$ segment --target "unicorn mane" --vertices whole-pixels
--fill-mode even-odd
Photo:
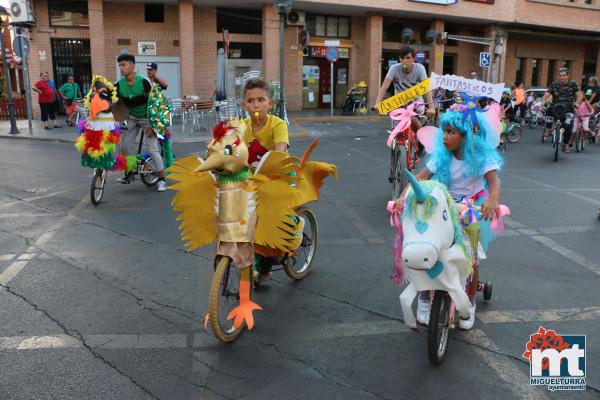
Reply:
[[[432,194],[434,188],[439,188],[445,196],[450,214],[454,232],[454,242],[459,245],[468,262],[468,273],[472,273],[472,268],[471,247],[469,242],[462,229],[454,203],[454,200],[447,189],[445,185],[437,181],[431,180],[419,182],[425,191],[426,196],[424,202],[418,202],[414,190],[407,194],[405,201],[405,206],[403,218],[410,218],[425,221],[429,219],[438,205],[438,201]],[[422,216],[417,215],[417,204],[424,204],[424,211]]]

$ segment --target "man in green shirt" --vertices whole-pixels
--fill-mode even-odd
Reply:
[[[67,117],[67,126],[73,126],[73,119],[78,111],[77,99],[82,97],[81,90],[78,84],[74,80],[74,75],[69,75],[66,82],[59,89],[59,93],[63,100],[65,110]]]
[[[166,190],[167,186],[164,177],[164,164],[160,150],[161,147],[158,138],[151,128],[147,113],[148,103],[148,96],[151,90],[152,84],[147,78],[136,74],[135,69],[135,56],[128,54],[120,54],[117,59],[122,77],[115,85],[118,92],[119,101],[123,103],[128,110],[129,114],[127,121],[127,130],[122,133],[122,139],[121,144],[122,150],[125,155],[132,154],[136,154],[137,150],[136,139],[140,131],[147,136],[144,139],[144,144],[151,156],[154,165],[159,175],[159,181],[157,187],[157,191],[161,192]],[[131,175],[127,173],[123,178],[118,180],[122,183],[130,183]]]

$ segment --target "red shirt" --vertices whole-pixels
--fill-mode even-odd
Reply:
[[[52,103],[56,100],[55,99],[54,91],[47,81],[39,80],[35,85],[35,87],[39,89],[41,92],[39,95],[39,103]]]

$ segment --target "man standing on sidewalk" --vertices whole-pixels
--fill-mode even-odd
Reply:
[[[120,54],[117,59],[122,77],[115,85],[118,92],[119,101],[122,101],[129,113],[127,120],[127,129],[122,135],[122,150],[125,155],[132,155],[136,154],[136,139],[138,132],[145,134],[144,143],[150,154],[156,170],[158,171],[159,179],[157,191],[161,192],[166,190],[167,186],[165,181],[164,164],[160,150],[161,149],[158,138],[151,128],[148,116],[148,98],[152,85],[149,79],[136,74],[135,69],[135,56],[128,54]],[[118,180],[122,183],[130,183],[131,175],[126,173],[124,177]]]
[[[166,90],[168,87],[168,83],[167,81],[163,79],[158,77],[157,74],[158,65],[154,62],[150,62],[146,64],[147,75],[148,79],[153,83],[157,83],[161,88],[162,90]]]

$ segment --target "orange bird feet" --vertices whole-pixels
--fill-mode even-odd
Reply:
[[[249,330],[253,329],[254,321],[252,312],[255,310],[263,310],[260,306],[250,300],[250,287],[251,283],[250,276],[251,268],[245,268],[241,270],[240,289],[239,293],[240,297],[240,304],[236,307],[227,315],[227,320],[235,319],[233,325],[234,329],[238,329],[245,321]]]

